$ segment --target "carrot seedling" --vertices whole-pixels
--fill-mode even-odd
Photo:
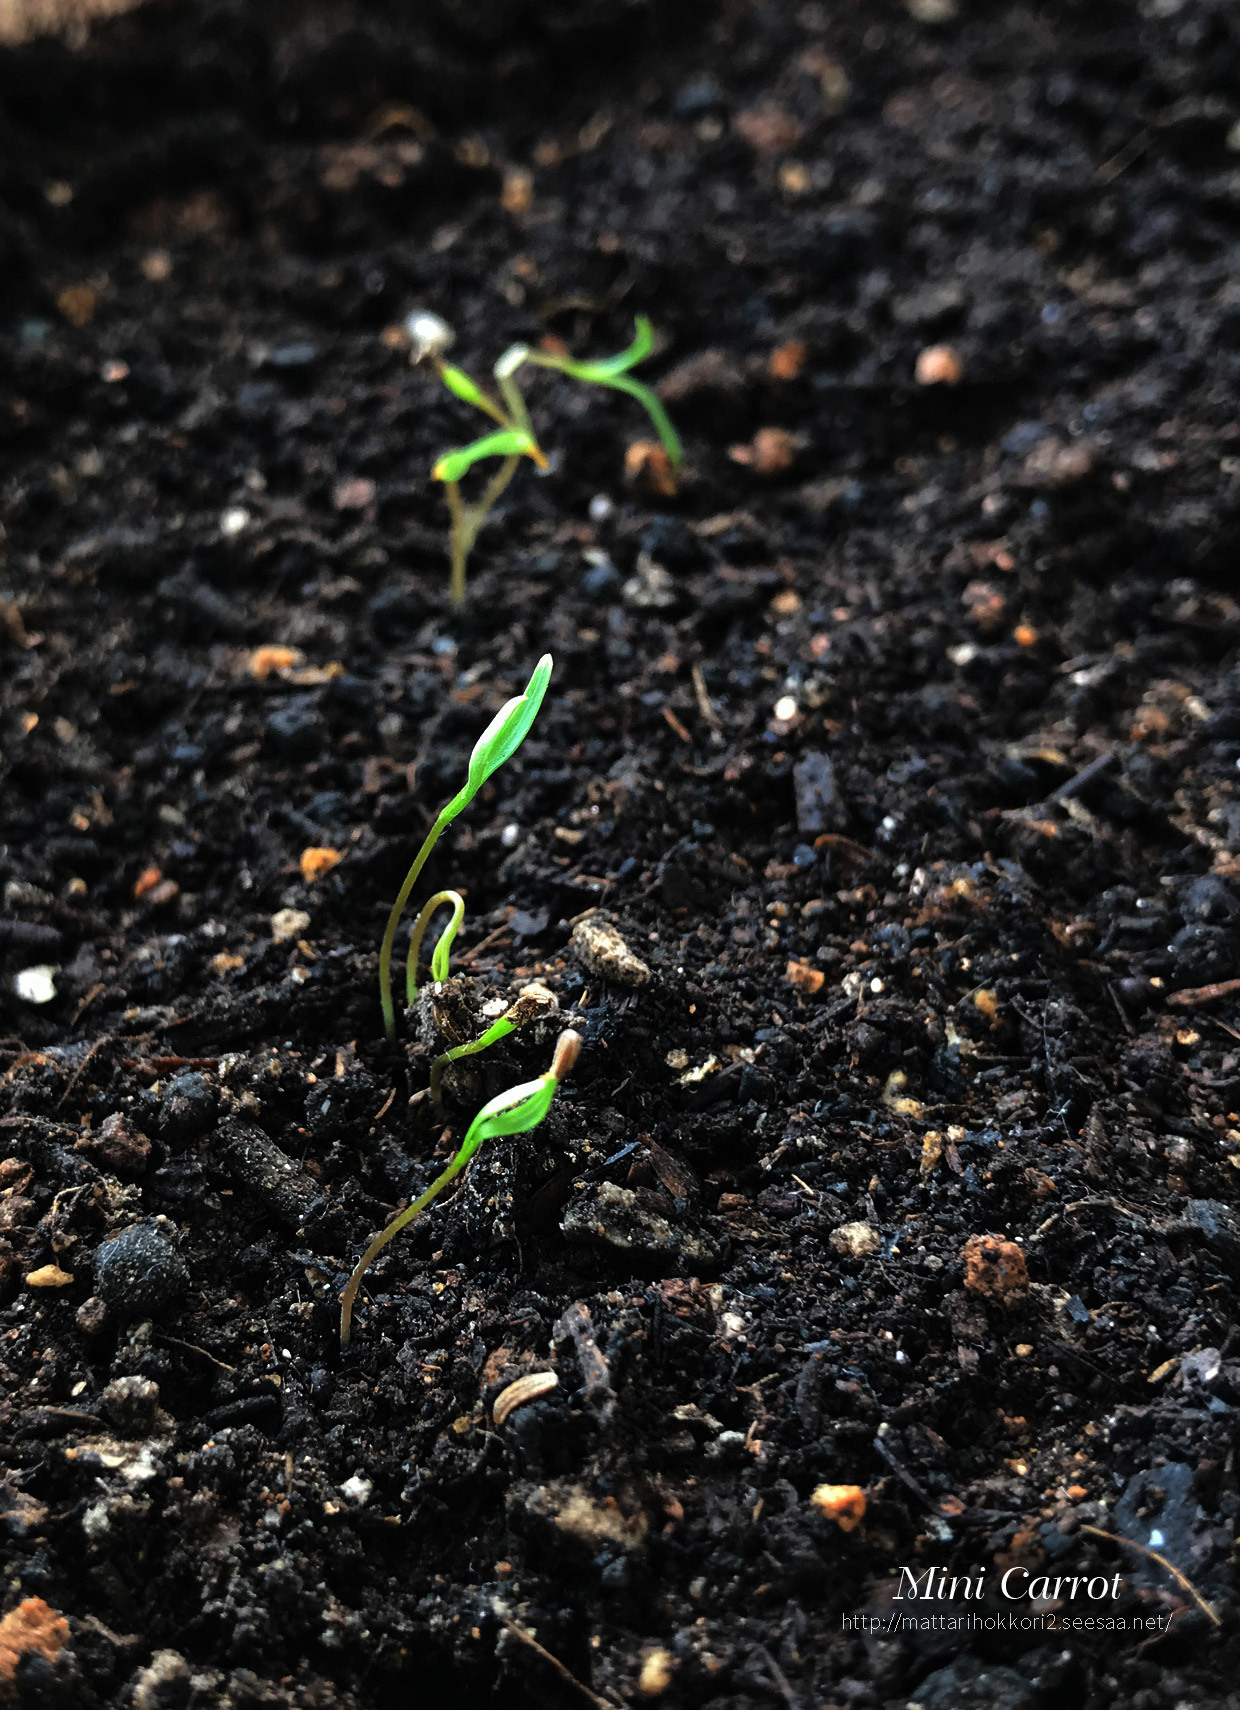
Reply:
[[[582,1043],[580,1035],[570,1029],[559,1037],[548,1073],[503,1092],[483,1106],[470,1124],[463,1141],[450,1163],[425,1191],[374,1237],[351,1275],[341,1297],[341,1347],[349,1346],[353,1306],[364,1274],[378,1255],[401,1230],[413,1221],[468,1164],[480,1147],[489,1139],[527,1132],[539,1125],[548,1114],[562,1079],[570,1072],[577,1059]]]
[[[548,467],[546,455],[539,445],[516,376],[523,365],[553,370],[583,383],[618,389],[637,399],[647,411],[671,463],[678,466],[683,455],[679,438],[655,392],[627,372],[650,354],[654,341],[650,320],[638,315],[634,341],[626,350],[610,358],[587,362],[520,344],[512,345],[494,365],[493,374],[500,396],[498,400],[485,391],[462,370],[442,359],[455,338],[449,326],[439,317],[422,311],[407,321],[413,362],[430,362],[449,392],[495,421],[498,429],[437,459],[431,474],[445,485],[450,515],[451,603],[459,607],[465,596],[467,558],[482,528],[525,456],[543,471]],[[503,460],[476,500],[468,503],[462,495],[460,481],[478,462],[497,457]]]
[[[380,947],[380,996],[386,1034],[389,1040],[395,1040],[395,1015],[391,986],[391,960],[396,931],[412,890],[439,836],[468,805],[490,776],[515,753],[530,729],[542,703],[553,667],[551,655],[542,655],[523,694],[506,702],[479,738],[471,754],[465,785],[440,811],[411,866],[391,910]],[[416,955],[433,907],[429,904],[419,917],[407,970],[407,997],[416,996]],[[440,893],[433,906],[453,893]],[[435,956],[444,950],[442,937]],[[446,968],[446,950],[442,962]]]
[[[487,1027],[478,1038],[446,1050],[435,1059],[431,1068],[430,1091],[435,1110],[442,1118],[443,1110],[442,1081],[446,1069],[461,1059],[478,1053],[512,1034],[534,1019],[548,1015],[556,1006],[556,999],[546,988],[534,983],[527,987],[510,1007]]]

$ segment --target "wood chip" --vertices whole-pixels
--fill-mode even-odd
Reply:
[[[264,679],[273,673],[289,669],[301,663],[303,656],[299,650],[293,647],[274,644],[267,644],[254,649],[248,657],[249,674],[258,679]]]
[[[319,846],[309,846],[302,851],[299,862],[302,878],[308,882],[314,882],[335,867],[342,858],[341,852],[331,847]]]
[[[807,962],[799,960],[789,960],[786,965],[785,976],[787,982],[808,995],[816,994],[822,987],[825,982],[825,972],[815,968]]]
[[[815,1488],[810,1497],[811,1504],[826,1517],[835,1521],[841,1531],[851,1532],[860,1525],[866,1510],[866,1498],[864,1490],[856,1485],[838,1485],[822,1484]]]

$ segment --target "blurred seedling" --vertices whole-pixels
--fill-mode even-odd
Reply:
[[[583,362],[566,355],[517,343],[504,352],[492,370],[500,397],[491,396],[461,369],[443,360],[454,340],[453,330],[438,315],[419,311],[407,321],[412,361],[432,365],[449,391],[499,424],[496,429],[462,448],[445,453],[433,464],[432,475],[444,484],[450,512],[451,603],[459,607],[465,596],[467,559],[482,528],[525,457],[545,472],[548,460],[537,440],[517,377],[522,366],[554,370],[580,382],[622,390],[638,400],[649,415],[672,466],[679,465],[683,455],[680,440],[653,389],[632,377],[629,371],[649,355],[654,344],[652,325],[645,316],[636,317],[634,342],[615,357]],[[459,485],[475,464],[498,457],[501,464],[474,501],[466,501]]]
[[[391,962],[396,933],[408,900],[431,852],[444,830],[465,810],[492,774],[514,754],[528,733],[541,706],[554,667],[550,654],[542,655],[522,695],[503,704],[472,750],[465,784],[440,811],[410,867],[389,914],[380,947],[379,972],[381,1005],[387,1039],[395,1040],[396,1030],[391,978]],[[417,999],[417,961],[432,915],[445,904],[451,906],[452,914],[436,945],[431,961],[432,978],[447,979],[451,947],[464,912],[463,901],[455,891],[440,891],[428,900],[415,921],[406,962],[406,1003],[411,1007]],[[472,1050],[484,1048],[475,1041]]]
[[[582,1045],[580,1034],[570,1029],[559,1036],[549,1071],[535,1080],[519,1084],[489,1101],[474,1117],[455,1156],[430,1186],[375,1236],[357,1264],[341,1296],[341,1347],[349,1346],[354,1303],[365,1272],[392,1239],[434,1201],[441,1191],[465,1169],[475,1154],[487,1140],[527,1132],[538,1126],[546,1118],[561,1082],[575,1064]]]

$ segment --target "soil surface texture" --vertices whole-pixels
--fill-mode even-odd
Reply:
[[[0,54],[0,1698],[44,1710],[382,1710],[426,1706],[1091,1710],[1234,1704],[1240,1252],[1240,422],[1240,16],[1230,0],[809,0],[493,0],[489,5],[190,0],[106,19],[84,41],[33,41]],[[448,317],[462,366],[481,375],[513,339],[606,355],[648,314],[659,342],[646,368],[685,439],[685,467],[669,481],[635,401],[541,372],[528,389],[550,472],[520,471],[474,551],[465,608],[447,603],[446,507],[430,463],[477,431],[468,410],[410,362],[403,320],[416,308]],[[485,724],[548,650],[556,670],[534,731],[439,843],[415,900],[455,884],[466,906],[452,977],[383,1038],[377,948],[392,896]],[[373,1265],[342,1356],[338,1295],[370,1236],[435,1177],[484,1099],[543,1072],[566,1024],[585,1049],[543,1126],[499,1141]],[[448,1074],[443,1122],[426,1094],[432,1061],[535,981],[559,1007]]]

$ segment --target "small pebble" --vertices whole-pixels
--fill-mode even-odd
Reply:
[[[156,1225],[148,1223],[137,1225],[101,1245],[95,1254],[95,1278],[98,1294],[107,1306],[125,1317],[156,1316],[170,1308],[188,1288],[190,1279],[188,1270],[176,1249]]]
[[[53,1001],[57,995],[54,980],[58,968],[51,964],[40,964],[20,970],[13,979],[13,989],[18,998],[29,1003],[40,1005]]]
[[[990,1235],[970,1237],[964,1248],[965,1273],[964,1287],[971,1292],[992,1298],[1003,1304],[1026,1293],[1029,1281],[1024,1253],[1016,1243]]]
[[[136,1438],[148,1436],[155,1428],[159,1407],[160,1393],[158,1383],[148,1378],[131,1375],[118,1378],[108,1383],[100,1395],[100,1408],[103,1415],[122,1435]]]
[[[639,1690],[643,1697],[654,1698],[661,1696],[671,1685],[679,1660],[674,1654],[662,1647],[654,1647],[646,1652],[643,1658],[639,1678]]]
[[[218,1106],[216,1093],[204,1075],[194,1070],[176,1076],[165,1085],[161,1106],[161,1134],[180,1140],[193,1140],[208,1130],[214,1123]]]
[[[107,1320],[107,1309],[103,1300],[98,1295],[91,1295],[78,1308],[75,1317],[79,1329],[86,1335],[96,1335],[105,1327]]]
[[[652,977],[650,968],[632,952],[618,931],[613,927],[593,919],[579,921],[574,929],[571,942],[574,953],[590,972],[616,984],[634,989],[647,985]]]
[[[566,1207],[560,1225],[569,1242],[600,1246],[631,1256],[643,1255],[648,1259],[676,1263],[692,1271],[711,1269],[724,1260],[728,1245],[699,1226],[672,1221],[647,1206],[633,1190],[607,1182],[592,1185]]]
[[[316,758],[325,737],[325,726],[312,700],[299,697],[278,708],[266,717],[265,728],[268,742],[279,758],[292,761]]]
[[[1052,437],[1040,441],[1025,458],[1021,473],[1022,484],[1044,490],[1054,490],[1075,484],[1086,478],[1094,469],[1097,459],[1096,448],[1087,440],[1078,440],[1069,442]]]
[[[302,937],[311,924],[311,916],[304,911],[285,907],[271,916],[270,925],[273,941],[280,942],[293,940]]]
[[[918,355],[915,367],[915,379],[919,385],[957,385],[963,376],[963,364],[959,355],[950,345],[934,345],[924,348]]]
[[[879,1232],[867,1223],[856,1221],[844,1224],[833,1231],[829,1237],[830,1245],[838,1255],[855,1259],[860,1259],[875,1251],[881,1242]]]
[[[118,1112],[107,1117],[97,1130],[87,1131],[76,1141],[74,1149],[102,1168],[118,1176],[133,1177],[141,1175],[147,1169],[151,1147],[148,1137],[135,1128],[127,1115]]]

